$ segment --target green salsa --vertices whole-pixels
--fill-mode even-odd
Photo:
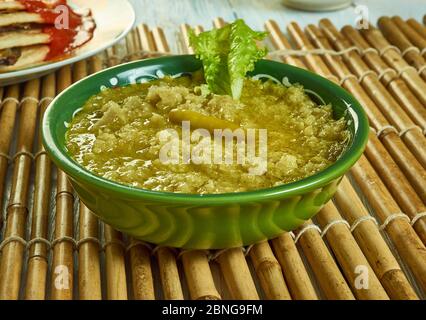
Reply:
[[[300,180],[326,168],[337,160],[345,148],[350,135],[344,119],[334,119],[331,105],[317,105],[298,84],[287,87],[269,81],[265,82],[251,79],[245,80],[240,101],[233,100],[230,96],[212,94],[206,91],[201,74],[196,74],[191,77],[166,78],[149,82],[104,90],[90,98],[71,121],[66,137],[66,145],[71,156],[84,168],[104,178],[135,187],[159,191],[200,194],[240,192],[271,187]],[[243,134],[248,134],[240,140],[236,137],[230,139],[234,144],[223,152],[225,141],[212,139],[215,130],[239,130]],[[255,157],[246,157],[243,162],[237,162],[239,148],[249,147],[249,130],[255,131],[254,150]],[[206,136],[194,136],[193,131],[205,128],[204,133],[211,133],[210,141]],[[191,123],[190,138],[185,140],[186,132],[182,121]],[[160,155],[169,155],[174,152],[173,161],[164,161]],[[214,157],[216,151],[222,147],[222,159]],[[193,155],[198,155],[198,161],[191,161]],[[227,154],[233,162],[225,162]],[[164,149],[174,143],[175,148]],[[260,140],[262,131],[266,139]],[[203,141],[205,149],[199,148]],[[260,171],[260,161],[264,162]],[[238,146],[237,141],[245,142]]]

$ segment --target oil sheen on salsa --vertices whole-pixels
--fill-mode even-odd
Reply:
[[[93,36],[95,25],[90,13],[86,15],[81,15],[77,13],[68,5],[66,0],[59,0],[48,2],[36,0],[19,0],[25,7],[27,12],[36,13],[42,17],[45,23],[44,27],[42,28],[43,32],[49,34],[51,38],[51,41],[49,45],[50,49],[45,59],[47,61],[55,59],[67,54],[78,47],[89,41]],[[65,7],[68,13],[68,18],[69,28],[56,28],[55,23],[60,16],[64,14]]]

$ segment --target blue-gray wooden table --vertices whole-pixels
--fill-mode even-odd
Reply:
[[[172,50],[177,51],[176,38],[179,26],[184,23],[192,25],[201,25],[207,29],[211,28],[213,19],[221,17],[227,21],[232,21],[238,18],[242,18],[253,28],[262,30],[265,20],[272,19],[277,21],[282,29],[291,21],[296,21],[302,26],[312,23],[316,23],[322,18],[330,18],[338,28],[346,24],[356,25],[358,15],[356,7],[362,5],[357,9],[364,11],[367,7],[369,21],[374,25],[380,16],[388,16],[399,15],[403,18],[414,18],[421,21],[426,13],[426,0],[355,0],[354,5],[343,10],[331,12],[308,12],[293,10],[284,6],[282,0],[129,0],[135,7],[137,18],[137,23],[145,23],[152,27],[157,26],[163,28]]]

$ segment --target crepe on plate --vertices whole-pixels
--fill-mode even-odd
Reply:
[[[91,39],[95,28],[95,24],[90,11],[86,10],[85,13],[78,13],[69,7],[66,0],[45,1],[33,0],[20,0],[16,1],[8,0],[0,0],[0,72],[5,72],[17,70],[25,67],[29,67],[49,61],[57,59],[69,53],[74,49],[82,45]],[[64,12],[60,10],[55,10],[59,5],[68,7],[68,12],[69,28],[58,27],[55,25],[57,18],[61,21],[59,16]]]

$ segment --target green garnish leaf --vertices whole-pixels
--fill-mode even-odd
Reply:
[[[267,48],[259,48],[256,41],[262,40],[266,37],[267,33],[254,31],[240,19],[232,23],[227,25],[222,28],[201,33],[197,36],[191,30],[190,35],[190,42],[198,58],[203,62],[204,74],[207,84],[211,92],[218,94],[226,94],[231,96],[237,100],[240,98],[243,86],[243,82],[246,74],[254,69],[255,62],[263,58],[267,53]]]

